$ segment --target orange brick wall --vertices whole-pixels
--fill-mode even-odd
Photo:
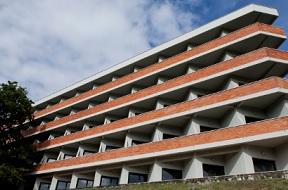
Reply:
[[[84,110],[72,115],[67,116],[59,119],[26,131],[23,135],[30,135],[34,133],[44,131],[50,128],[88,115],[112,108],[131,101],[139,99],[143,97],[175,87],[189,82],[209,76],[209,75],[221,72],[259,59],[270,56],[270,57],[288,60],[288,53],[266,48],[262,48],[262,49],[254,51],[227,61],[213,65],[209,67],[199,70],[196,72],[185,75],[168,81],[162,84],[156,85],[142,90],[138,92],[121,97],[113,101],[104,103],[97,105],[93,108]]]
[[[237,88],[231,89],[208,95],[194,100],[181,103],[177,104],[158,110],[148,112],[131,118],[127,118],[113,122],[109,124],[98,126],[85,131],[81,131],[65,136],[61,136],[54,139],[37,144],[37,149],[42,149],[54,145],[60,144],[60,143],[72,141],[76,139],[84,137],[88,137],[96,134],[113,130],[113,129],[122,128],[126,126],[135,124],[163,117],[197,108],[221,102],[235,98],[248,95],[259,92],[275,88],[288,88],[288,83],[287,81],[277,77],[272,77],[267,79],[241,86]],[[145,96],[145,93],[141,94]]]
[[[96,153],[92,155],[82,157],[78,157],[66,160],[57,161],[55,162],[42,164],[35,167],[33,171],[35,172],[39,171],[43,171],[55,168],[60,168],[70,166],[76,166],[82,164],[94,162],[132,156],[150,153],[156,153],[162,151],[175,149],[185,147],[223,141],[227,140],[240,138],[253,136],[261,134],[265,134],[288,129],[288,116],[280,118],[267,120],[244,125],[240,126],[220,129],[213,131],[187,136],[150,143],[140,145],[128,148],[123,148],[106,152],[100,153]]]
[[[67,106],[86,98],[94,96],[104,91],[120,85],[148,74],[177,63],[178,62],[188,58],[204,52],[224,44],[240,38],[259,31],[263,31],[272,33],[277,34],[284,35],[284,31],[282,29],[268,25],[260,23],[255,23],[225,36],[216,39],[201,45],[189,51],[179,54],[167,59],[160,63],[149,66],[137,72],[129,74],[116,80],[103,85],[97,88],[83,93],[78,96],[68,99],[62,102],[56,104],[50,107],[34,113],[36,118],[48,113],[52,112],[63,107]]]

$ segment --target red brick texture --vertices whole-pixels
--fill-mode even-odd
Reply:
[[[68,167],[69,166],[76,166],[82,164],[90,163],[94,162],[114,159],[127,157],[146,154],[149,153],[155,153],[163,151],[176,149],[186,147],[205,144],[209,143],[218,142],[246,137],[251,137],[257,135],[270,133],[284,130],[288,130],[288,116],[275,119],[271,119],[253,123],[235,127],[225,128],[193,135],[180,137],[172,139],[163,140],[163,141],[149,143],[127,148],[123,148],[106,152],[101,153],[97,153],[87,156],[82,157],[78,157],[67,160],[63,160],[39,165],[34,168],[33,172],[38,172],[40,171],[45,172],[45,170]]]
[[[37,149],[44,149],[50,146],[60,144],[64,142],[74,141],[75,139],[86,138],[92,137],[96,134],[102,133],[132,125],[142,123],[151,120],[157,119],[175,114],[210,105],[241,97],[268,90],[275,88],[288,88],[288,83],[287,81],[277,77],[272,77],[267,79],[259,81],[231,89],[208,95],[194,100],[180,103],[161,109],[148,112],[138,115],[134,117],[122,119],[105,125],[101,125],[90,129],[85,131],[81,131],[65,136],[61,136],[51,140],[42,142],[37,145]],[[142,96],[146,96],[144,90]]]
[[[64,101],[51,106],[51,107],[42,110],[34,113],[35,118],[39,117],[65,107],[70,106],[87,98],[91,98],[96,96],[110,89],[121,85],[135,79],[148,75],[153,72],[158,71],[163,68],[177,64],[178,62],[184,60],[188,58],[204,52],[217,47],[224,44],[238,39],[254,33],[259,31],[282,35],[285,36],[284,32],[281,28],[273,27],[273,26],[260,23],[256,23],[231,33],[223,37],[221,37],[203,44],[189,51],[178,54],[165,60],[160,63],[152,65],[142,69],[137,72],[129,74],[114,81],[105,84],[97,88],[83,93],[78,96],[73,97]]]
[[[288,60],[288,53],[266,48],[263,48],[258,50],[242,55],[230,60],[226,61],[207,67],[196,72],[181,76],[161,84],[152,86],[132,94],[127,95],[116,99],[112,101],[103,103],[95,106],[95,107],[78,112],[72,115],[66,116],[57,120],[46,123],[48,124],[41,125],[32,129],[25,131],[24,135],[26,136],[41,132],[54,127],[85,116],[112,108],[147,96],[152,95],[159,92],[170,89],[189,82],[193,81],[233,68],[249,63],[253,61],[261,59],[265,57],[269,57],[281,59]]]

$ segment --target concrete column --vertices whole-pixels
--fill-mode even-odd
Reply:
[[[49,190],[56,190],[58,178],[55,176],[53,176],[52,179]]]
[[[98,84],[94,84],[92,87],[92,89],[94,89],[98,88],[99,85]]]
[[[187,47],[186,51],[187,49],[187,51],[192,50],[195,46],[191,44],[188,44]]]
[[[167,101],[160,99],[161,100],[157,100],[155,109],[157,109],[155,110],[161,109],[165,107],[165,105],[170,105],[173,103],[168,101]]]
[[[70,189],[72,189],[76,188],[77,184],[78,176],[77,174],[73,173],[71,179],[70,185]]]
[[[276,153],[276,166],[277,170],[288,170],[288,143],[284,143],[286,144],[283,144],[277,148]]]
[[[154,132],[153,135],[152,141],[155,142],[155,141],[159,141],[163,140],[163,134],[162,130],[158,127],[156,127]]]
[[[229,79],[225,85],[223,89],[226,90],[238,87],[240,86],[238,82],[234,79]]]
[[[72,115],[76,113],[78,111],[74,109],[71,110],[69,115]]]
[[[95,173],[93,187],[99,187],[101,182],[101,176],[102,176],[100,172],[101,171],[96,170]]]
[[[123,143],[122,145],[120,142],[107,139],[102,139],[104,140],[101,140],[98,152],[105,152],[106,150],[106,146],[108,145],[117,147],[121,148],[119,147],[123,147]]]
[[[144,110],[136,109],[130,108],[132,109],[129,109],[128,117],[133,117],[137,115],[138,114],[140,114],[144,112]]]
[[[119,182],[119,184],[128,184],[129,173],[128,169],[124,166],[123,165],[121,172]]]
[[[98,152],[105,152],[106,148],[106,143],[103,142],[105,141],[101,141],[100,144]]]
[[[219,38],[220,37],[222,37],[227,35],[228,33],[229,35],[229,31],[228,31],[224,29],[220,32]]]
[[[71,130],[66,129],[64,133],[64,136],[70,135],[71,134]]]
[[[57,120],[61,118],[61,116],[60,115],[56,115],[54,119],[55,120]]]
[[[118,98],[118,96],[116,95],[109,95],[108,102],[109,102]]]
[[[79,96],[81,93],[82,92],[76,92],[75,96]]]
[[[61,98],[59,102],[60,103],[65,101],[66,99],[65,98]]]
[[[136,72],[140,70],[141,68],[137,66],[134,66],[133,71],[134,72]]]
[[[252,156],[247,152],[246,148],[241,148],[239,152],[229,158],[226,163],[225,168],[225,172],[227,175],[231,175],[244,174],[254,173],[254,168]]]
[[[184,179],[201,178],[203,177],[203,164],[197,156],[195,156],[189,160],[188,161],[184,169],[183,173],[183,177]]]
[[[272,105],[271,108],[268,109],[268,114],[270,118],[286,116],[288,115],[288,101],[285,97],[285,99],[281,99],[277,102]]]
[[[124,148],[125,146],[125,148],[133,146],[132,145],[132,140],[133,140],[130,134],[127,134],[125,138]]]
[[[196,134],[200,133],[200,124],[192,118],[191,118],[188,123],[185,130],[185,135],[189,135]]]
[[[104,124],[108,124],[112,122],[112,120],[118,120],[118,118],[111,116],[106,116],[104,120]]]
[[[48,138],[48,140],[51,140],[55,138],[56,137],[52,134],[50,134]]]
[[[40,181],[41,182],[39,177],[37,177],[34,184],[33,189],[34,190],[38,190],[40,185]]]
[[[170,79],[166,77],[160,77],[162,76],[158,77],[157,84],[157,85],[160,84],[164,83],[166,81]]]
[[[44,125],[48,122],[45,121],[41,121],[40,125]]]
[[[155,161],[152,166],[150,170],[150,172],[148,176],[148,182],[153,182],[162,181],[162,167],[159,162]]]
[[[223,127],[231,127],[241,125],[246,123],[245,117],[246,116],[237,110],[238,109],[233,108],[228,114],[226,118],[225,117],[222,123]]]
[[[93,103],[89,103],[87,108],[90,109],[94,107],[96,105]]]
[[[164,59],[167,59],[163,56],[158,56],[158,63],[162,62]]]
[[[186,99],[188,101],[190,101],[198,98],[197,94],[194,90],[190,90]]]
[[[231,52],[225,52],[221,60],[224,61],[226,61],[234,58],[235,56],[236,58],[236,54],[235,54]]]
[[[139,87],[134,86],[133,88],[132,86],[131,93],[133,93],[137,92],[142,89]]]
[[[126,138],[125,136],[125,140],[124,147],[131,147],[132,145],[132,141],[135,140],[143,142],[148,142],[152,140],[146,136],[144,136],[140,134],[131,133],[127,133]]]
[[[113,76],[112,79],[112,81],[114,81],[120,77],[116,76]]]

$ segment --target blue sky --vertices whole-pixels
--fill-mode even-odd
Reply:
[[[114,65],[124,60],[162,43],[174,38],[241,7],[253,3],[270,6],[278,9],[280,16],[274,24],[284,28],[287,34],[288,24],[288,0],[256,0],[252,1],[244,0],[140,0],[113,0],[109,1],[91,0],[31,0],[23,1],[19,0],[11,1],[0,0],[0,82],[11,80],[17,81],[29,90],[29,96],[35,101],[84,78]],[[279,49],[288,50],[287,41]]]

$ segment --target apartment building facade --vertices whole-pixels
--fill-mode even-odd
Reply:
[[[284,30],[272,24],[279,15],[276,9],[252,4],[213,21],[186,34],[152,49],[115,66],[46,97],[35,103],[35,126],[23,131],[24,136],[35,145],[40,158],[35,161],[35,167],[29,175],[35,177],[33,190],[54,190],[117,185],[133,183],[153,182],[177,179],[202,178],[208,176],[232,175],[288,169],[288,83],[285,79],[288,69],[288,52],[277,50],[286,38]]]

